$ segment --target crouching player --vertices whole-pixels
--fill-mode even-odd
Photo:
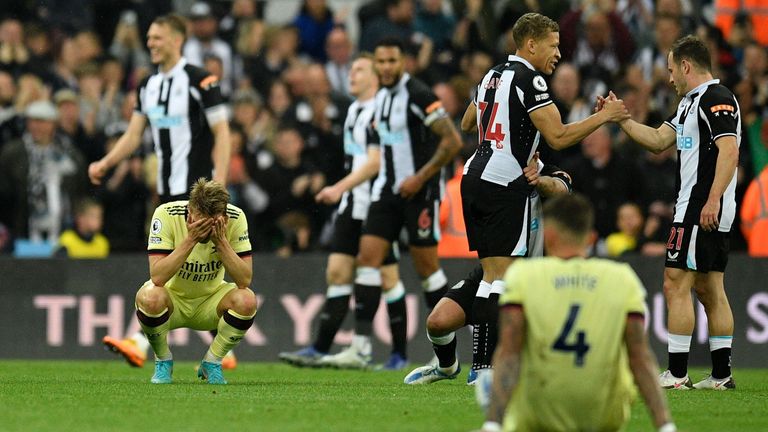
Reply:
[[[170,330],[183,327],[198,330],[218,330],[198,370],[198,376],[211,384],[226,384],[222,371],[221,363],[224,356],[241,341],[248,328],[252,326],[257,308],[256,295],[248,288],[252,278],[251,247],[246,219],[241,209],[228,204],[229,195],[225,187],[218,183],[201,179],[193,185],[189,201],[175,201],[164,204],[157,208],[151,222],[148,246],[150,278],[138,291],[136,297],[137,317],[146,336],[155,353],[155,372],[150,382],[158,384],[172,383],[173,360],[166,336]],[[228,283],[223,281],[225,270],[234,283]]]

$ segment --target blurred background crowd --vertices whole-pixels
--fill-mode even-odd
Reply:
[[[52,252],[72,238],[99,243],[102,254],[143,251],[146,247],[145,223],[156,204],[156,162],[148,129],[142,150],[118,165],[98,188],[87,181],[87,165],[103,156],[125,129],[134,107],[138,82],[153,71],[145,44],[145,34],[153,18],[173,11],[189,18],[188,39],[182,52],[188,61],[218,76],[231,113],[232,155],[228,180],[233,202],[248,214],[254,250],[286,255],[325,248],[333,208],[314,203],[314,193],[343,177],[343,123],[350,100],[346,76],[355,52],[370,51],[381,36],[400,36],[406,43],[406,70],[431,86],[457,124],[484,73],[516,50],[510,31],[518,16],[534,10],[559,21],[562,59],[548,83],[565,123],[589,116],[596,96],[612,90],[624,100],[634,119],[655,127],[673,113],[679,100],[668,83],[666,57],[674,40],[691,32],[703,38],[711,49],[714,75],[737,94],[742,114],[738,201],[768,162],[768,54],[768,0],[220,0],[204,2],[185,0],[17,0],[0,4],[0,251],[20,255]],[[587,195],[597,208],[598,255],[619,256],[626,253],[663,255],[673,208],[676,172],[674,148],[657,156],[641,150],[615,127],[604,127],[564,153],[542,148],[542,159],[571,173],[575,189]],[[740,228],[733,229],[732,250],[747,250],[745,238]],[[476,135],[466,135],[464,157],[470,156],[476,145]]]

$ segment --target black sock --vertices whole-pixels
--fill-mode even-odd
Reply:
[[[669,364],[668,368],[674,377],[681,378],[687,375],[687,369],[689,353],[687,352],[680,352],[678,353],[668,353]]]
[[[392,338],[392,353],[398,353],[402,358],[407,358],[406,354],[407,336],[407,318],[405,296],[404,296],[399,299],[391,303],[387,303],[387,307],[389,318],[389,322]]]
[[[349,303],[350,295],[344,295],[331,298],[326,298],[320,317],[318,333],[313,346],[315,350],[324,353],[328,353],[336,334],[341,326],[346,315],[349,309]]]
[[[726,378],[731,375],[731,348],[721,348],[710,352],[711,356],[713,368],[711,373],[713,378],[720,379]]]
[[[442,287],[434,291],[427,292],[425,290],[424,295],[428,310],[430,311],[433,309],[448,290],[449,288],[447,284]]]
[[[438,345],[433,342],[432,344],[434,352],[438,359],[439,365],[442,368],[447,368],[452,366],[456,361],[456,349],[457,343],[455,334],[453,338],[448,344],[444,345]]]
[[[373,325],[373,319],[378,308],[382,291],[381,286],[362,285],[355,282],[354,288],[355,302],[355,334],[367,336],[372,335]]]
[[[476,297],[473,303],[473,360],[473,369],[477,370],[492,367],[492,361],[498,336],[498,294],[490,294],[489,298]]]

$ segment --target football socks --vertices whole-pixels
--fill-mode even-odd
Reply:
[[[209,349],[210,353],[217,358],[219,364],[224,356],[233,348],[240,343],[246,332],[252,325],[254,321],[255,314],[248,316],[238,314],[230,309],[224,312],[219,320],[216,337],[213,340]]]
[[[167,337],[170,327],[170,313],[167,307],[158,314],[150,314],[137,307],[137,317],[150,345],[153,348],[156,358],[160,360],[167,360],[171,358],[171,353],[168,344]]]

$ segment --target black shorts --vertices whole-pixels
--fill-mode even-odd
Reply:
[[[355,257],[359,251],[359,245],[363,221],[352,218],[351,212],[345,212],[335,214],[334,229],[330,246],[330,252],[348,255]],[[384,265],[396,264],[399,260],[399,251],[397,243],[393,242],[392,246],[389,253],[382,264]]]
[[[478,252],[479,258],[502,256],[527,256],[530,219],[530,188],[526,186],[503,186],[471,176],[466,175],[462,178],[461,187],[461,193],[464,219],[470,250]]]
[[[483,272],[482,267],[478,266],[471,271],[467,278],[459,282],[449,289],[444,296],[454,301],[461,307],[465,314],[465,324],[473,323],[473,304],[481,281],[483,276]]]
[[[439,219],[439,209],[440,201],[436,199],[426,199],[422,193],[409,200],[404,199],[398,195],[381,195],[380,200],[371,202],[366,221],[363,227],[363,233],[380,237],[392,242],[396,241],[399,237],[402,227],[405,226],[407,231],[410,245],[422,247],[436,246],[440,236]]]
[[[702,273],[706,273],[711,271],[724,272],[727,265],[730,246],[730,233],[716,231],[706,232],[697,225],[678,223],[673,223],[668,237],[665,267],[687,269]]]

